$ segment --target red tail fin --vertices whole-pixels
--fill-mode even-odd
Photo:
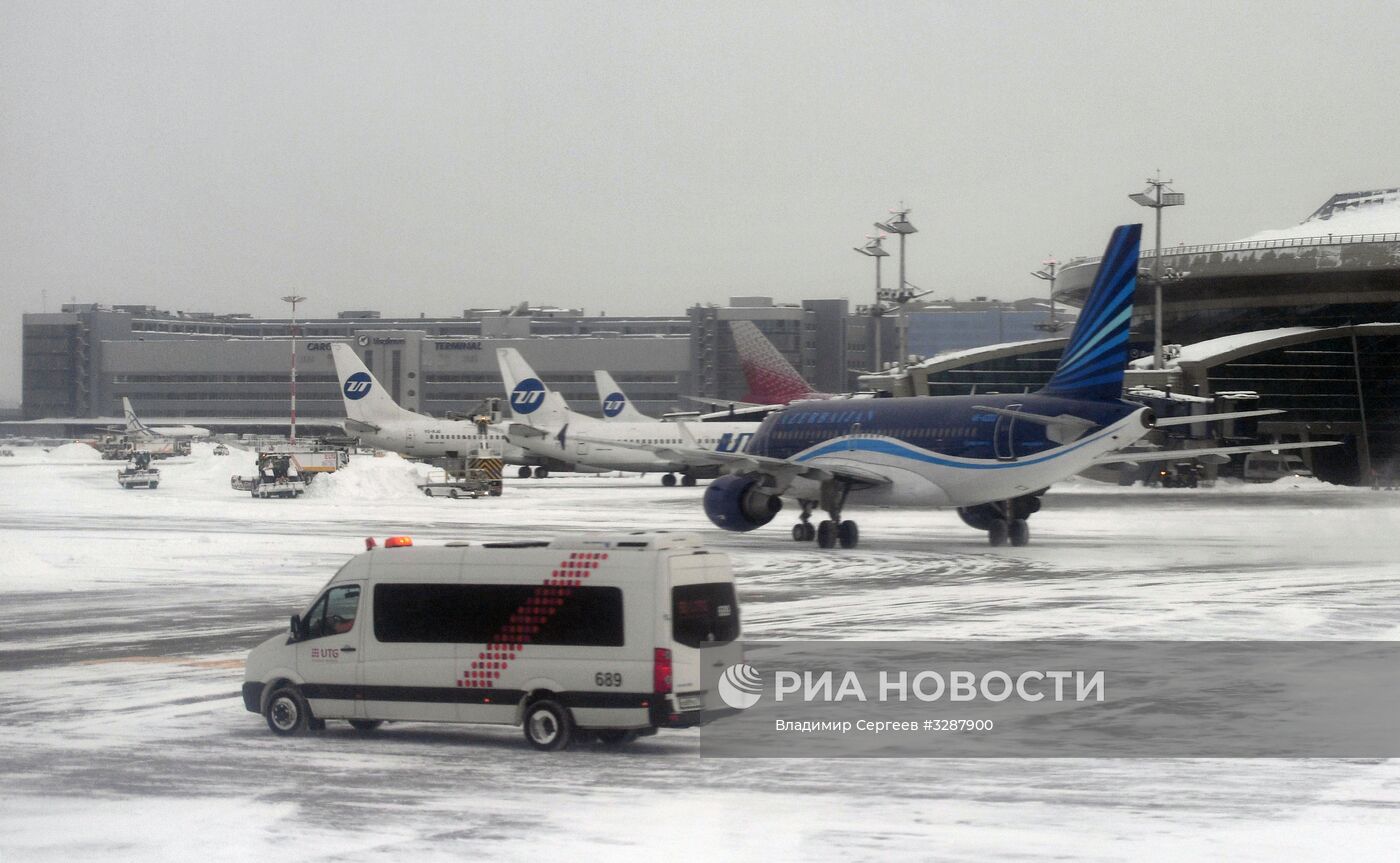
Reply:
[[[739,356],[740,363],[750,390],[744,401],[760,404],[786,404],[794,400],[806,398],[825,398],[828,394],[816,392],[752,322],[744,320],[730,320],[730,326]]]

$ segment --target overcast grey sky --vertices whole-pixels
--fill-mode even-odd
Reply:
[[[669,313],[734,294],[868,299],[873,265],[851,250],[901,199],[913,208],[908,279],[941,295],[1021,297],[1043,289],[1028,273],[1047,255],[1097,254],[1113,225],[1151,215],[1126,199],[1159,166],[1189,201],[1167,215],[1166,242],[1219,242],[1302,220],[1332,193],[1400,184],[1394,153],[1400,5],[1391,3],[1217,2],[632,3],[88,2],[2,0],[0,29],[0,400],[18,401],[20,313],[66,302],[145,303],[174,309],[277,314],[288,289],[307,294],[310,315],[367,307],[394,314],[447,314],[526,299],[618,313]]]

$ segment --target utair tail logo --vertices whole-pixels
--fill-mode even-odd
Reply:
[[[603,402],[603,412],[606,417],[611,418],[616,416],[621,413],[626,403],[625,396],[620,392],[614,392],[606,396]]]
[[[512,409],[519,414],[530,414],[542,406],[545,394],[545,388],[542,382],[536,378],[528,378],[519,382],[511,393],[510,402]]]
[[[369,394],[372,386],[370,375],[366,372],[358,372],[349,376],[344,383],[343,390],[344,396],[350,400],[358,400]]]
[[[740,663],[727,667],[719,679],[717,687],[721,698],[727,706],[737,710],[744,710],[753,706],[760,700],[762,689],[762,678],[759,672],[748,664]]]

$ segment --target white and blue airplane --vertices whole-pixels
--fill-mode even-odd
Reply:
[[[147,426],[136,414],[128,397],[122,397],[125,425],[123,431],[129,440],[136,441],[183,440],[207,438],[211,435],[207,428],[185,425],[177,426],[155,427]]]
[[[605,420],[616,422],[655,422],[656,420],[640,412],[631,402],[608,371],[594,370],[595,384],[598,394],[601,411]]]
[[[332,343],[331,348],[346,415],[344,427],[348,433],[356,436],[365,444],[415,458],[466,458],[483,448],[500,451],[505,464],[521,465],[519,476],[524,478],[530,475],[532,465],[536,477],[545,477],[550,470],[575,470],[578,466],[553,459],[535,457],[510,444],[506,437],[505,424],[433,418],[402,408],[364,365],[352,347],[341,343]]]
[[[659,457],[717,466],[726,474],[708,485],[703,508],[713,524],[730,531],[750,531],[772,522],[788,498],[801,506],[800,521],[791,529],[794,540],[816,540],[822,548],[857,546],[857,523],[842,518],[847,504],[912,507],[954,507],[967,525],[986,532],[992,545],[1029,543],[1028,517],[1041,507],[1040,497],[1049,486],[1097,464],[1218,457],[1233,453],[1293,449],[1334,443],[1268,444],[1124,454],[1119,452],[1157,427],[1281,413],[1267,410],[1157,419],[1150,408],[1121,399],[1137,273],[1141,225],[1126,225],[1114,230],[1086,303],[1052,378],[1039,392],[1024,394],[886,398],[844,402],[798,401],[765,418],[742,453],[716,453],[697,446],[650,447]],[[814,528],[809,519],[818,507],[829,516]]]
[[[515,421],[507,426],[508,441],[537,457],[586,464],[596,469],[646,473],[659,472],[664,486],[682,485],[695,486],[698,478],[717,475],[718,469],[709,460],[695,461],[656,453],[656,449],[691,446],[703,453],[741,451],[758,428],[754,422],[715,422],[700,424],[694,436],[679,422],[652,420],[636,412],[636,418],[624,418],[620,409],[617,422],[573,412],[562,395],[549,389],[515,348],[497,348],[497,358]],[[609,392],[620,392],[611,386]]]

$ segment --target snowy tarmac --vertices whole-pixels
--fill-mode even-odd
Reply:
[[[1053,490],[1032,522],[1031,547],[992,549],[950,511],[851,510],[861,527],[860,549],[824,551],[788,540],[789,513],[752,535],[727,534],[710,526],[699,506],[700,489],[662,488],[654,477],[510,480],[502,499],[427,499],[414,488],[415,468],[395,458],[360,458],[295,501],[257,501],[228,487],[228,475],[252,471],[247,453],[215,458],[203,444],[190,459],[163,463],[159,489],[123,491],[113,477],[118,466],[73,448],[0,460],[0,862],[92,860],[401,860],[652,859],[697,860],[1315,859],[1391,857],[1400,841],[1400,766],[1393,760],[701,760],[696,731],[666,731],[617,752],[587,747],[550,755],[529,750],[517,729],[399,723],[363,738],[341,723],[295,740],[276,738],[241,703],[242,660],[251,646],[280,630],[366,537],[410,533],[418,541],[517,539],[599,528],[693,530],[734,557],[747,639],[1400,639],[1400,494],[1331,487],[1309,481],[1174,491],[1075,483]]]

